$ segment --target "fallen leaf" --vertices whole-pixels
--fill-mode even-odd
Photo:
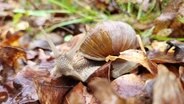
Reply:
[[[180,8],[183,8],[182,4],[184,4],[184,2],[181,0],[171,0],[164,10],[163,10],[162,14],[158,17],[156,19],[154,22],[155,26],[154,33],[158,33],[160,30],[169,28],[173,30],[173,31],[170,36],[175,37],[183,37],[184,33],[183,29],[181,28],[183,27],[182,23],[178,21],[178,18],[180,14],[183,14],[181,13],[180,13],[182,9]]]
[[[6,35],[6,38],[4,39],[3,40],[0,44],[0,46],[20,46],[19,41],[20,38],[23,34],[23,32],[18,31],[16,32],[11,34],[9,31]]]
[[[95,77],[105,78],[110,80],[111,74],[110,76],[111,72],[111,62],[109,62],[105,64],[100,67],[91,75],[90,74],[90,78],[89,76],[87,83],[88,82]]]
[[[184,49],[184,43],[174,40],[170,41],[167,41],[168,47],[165,51],[167,54],[168,52],[171,48],[172,47],[174,47],[174,55],[173,56],[176,61],[184,62],[184,58],[183,60],[184,54],[183,55]]]
[[[46,77],[42,77],[41,79],[38,75],[38,77],[34,78],[35,86],[39,99],[39,101],[43,104],[61,104],[63,102],[65,94],[77,83],[74,81],[72,81],[72,79],[65,77],[62,76],[61,78],[54,80],[49,80],[48,76]]]
[[[145,55],[143,51],[131,49],[127,50],[126,50],[122,52],[121,51],[119,56],[110,56],[106,57],[106,61],[110,60],[113,61],[119,58],[119,59],[123,59],[127,61],[138,63],[140,64],[149,70],[152,74],[156,74],[157,72],[157,67],[155,63],[149,60],[147,56]]]
[[[7,90],[2,86],[0,86],[0,103],[6,102],[8,98],[9,95]]]
[[[99,100],[100,104],[126,104],[126,100],[124,98],[120,98],[113,90],[113,88],[112,88],[110,83],[107,79],[101,78],[95,77],[97,78],[95,78],[89,82],[89,86],[92,90],[94,94],[95,97]]]
[[[167,67],[166,67],[163,65],[158,65],[158,75],[155,82],[153,89],[153,104],[182,104],[184,103],[184,91],[183,89],[180,81],[172,72],[168,71]]]
[[[162,42],[154,40],[151,44],[152,50],[162,52],[164,52],[167,47],[168,44],[164,41],[160,41]]]
[[[4,89],[5,87],[8,91],[8,95],[9,95],[7,100],[4,102],[8,104],[13,103],[29,103],[33,102],[36,103],[38,99],[38,94],[37,96],[36,89],[34,87],[33,79],[34,77],[38,77],[39,75],[39,77],[48,76],[48,73],[42,71],[42,72],[32,70],[30,67],[25,67],[15,75],[13,76],[8,76],[7,81],[3,83]]]
[[[165,29],[161,29],[156,35],[163,36],[164,37],[165,35],[165,37],[169,36],[172,32],[172,29],[166,28]]]
[[[168,52],[167,54],[164,52],[157,51],[153,50],[154,51],[149,51],[148,54],[148,58],[152,61],[156,63],[181,63],[181,62],[176,60],[173,56],[174,56],[174,53],[172,52]]]
[[[43,49],[50,50],[49,43],[48,45],[47,41],[43,40],[36,39],[38,40],[33,40],[30,44],[29,42],[28,49],[35,49],[39,48]]]
[[[126,74],[128,75],[123,75],[120,77],[111,82],[111,85],[114,90],[121,98],[125,98],[134,97],[134,96],[142,94],[144,91],[144,84],[145,84],[143,80],[138,76],[134,74]]]
[[[18,23],[17,24],[15,28],[16,28],[16,31],[20,31],[28,29],[30,25],[29,24],[27,21],[21,21]]]
[[[65,97],[64,103],[62,104],[98,104],[96,101],[96,100],[93,95],[87,92],[87,89],[81,82],[77,84]]]
[[[112,77],[115,78],[117,78],[123,74],[131,72],[131,71],[136,69],[139,65],[140,64],[132,62],[119,59],[116,60],[112,62],[112,67],[113,69],[111,73],[112,73]]]
[[[15,71],[19,71],[17,69],[23,66],[20,65],[22,65],[22,61],[25,61],[26,59],[26,55],[25,51],[19,48],[10,47],[6,46],[8,47],[0,47],[0,61],[4,68],[6,67],[10,67],[15,69]]]
[[[52,57],[51,56],[46,54],[42,49],[39,49],[38,58],[41,62],[47,62],[48,59]]]
[[[28,50],[30,51],[26,51],[26,56],[28,60],[35,59],[36,57],[37,55],[38,57],[38,52],[32,51],[34,50]]]
[[[179,69],[179,77],[181,81],[183,87],[184,89],[184,67],[182,66],[180,66]]]

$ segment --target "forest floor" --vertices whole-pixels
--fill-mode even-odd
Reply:
[[[0,103],[5,104],[153,104],[184,104],[184,42],[184,0],[0,0]],[[139,39],[139,46],[135,49],[129,49],[119,52],[121,55],[108,54],[113,56],[106,56],[106,61],[100,61],[90,60],[78,53],[72,56],[72,61],[64,62],[65,60],[59,61],[61,68],[67,68],[61,65],[73,64],[74,70],[80,70],[78,77],[72,69],[72,71],[66,70],[66,72],[73,75],[67,76],[66,73],[58,72],[54,74],[59,74],[59,78],[53,78],[52,73],[57,58],[59,57],[55,55],[54,46],[61,56],[69,53],[79,45],[81,39],[87,34],[94,29],[96,25],[105,22],[114,21],[121,21],[130,25],[135,31]],[[85,61],[81,63],[76,59],[80,56]],[[53,42],[56,45],[50,47],[49,41]],[[80,73],[85,73],[87,77],[82,80],[83,74]],[[125,39],[133,38],[127,36]],[[109,41],[104,41],[105,45]]]

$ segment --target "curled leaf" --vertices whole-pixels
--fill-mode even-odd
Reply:
[[[64,104],[96,104],[96,100],[95,100],[94,96],[87,92],[87,89],[81,82],[77,84],[66,96],[64,102]]]
[[[155,82],[153,89],[153,104],[184,104],[184,91],[181,84],[180,80],[171,72],[163,65],[158,65],[158,75]]]
[[[111,66],[111,62],[107,62],[109,63],[106,63],[100,67],[91,75],[90,76],[88,79],[88,81],[89,81],[95,77],[106,78],[106,79],[110,79]]]
[[[34,78],[35,86],[39,99],[39,101],[43,104],[61,104],[63,102],[64,96],[67,92],[68,91],[72,88],[75,83],[71,83],[74,81],[70,81],[68,78],[62,77],[60,79],[49,81],[51,82],[47,81],[47,78],[41,78],[37,77],[35,80]]]
[[[16,68],[14,69],[19,68],[22,63],[19,62],[21,61],[25,61],[26,57],[26,55],[25,51],[19,48],[9,47],[0,47],[0,61],[3,66],[5,67],[9,66],[7,67]]]
[[[131,49],[129,50],[128,50],[121,52],[119,56],[110,56],[106,57],[106,61],[110,60],[113,61],[119,58],[120,59],[126,60],[132,62],[138,63],[140,64],[149,70],[152,74],[156,74],[157,72],[157,67],[155,63],[149,60],[147,56],[145,55],[143,51]]]
[[[184,49],[184,43],[174,40],[170,41],[167,41],[168,46],[166,50],[165,51],[167,54],[168,52],[170,49],[170,48],[174,47],[174,53],[173,57],[174,57],[176,61],[184,62],[184,58],[183,60],[184,54],[183,55]]]
[[[134,62],[127,61],[119,59],[118,59],[112,62],[112,68],[113,68],[112,72],[112,76],[113,78],[117,78],[123,74],[130,72],[138,67],[139,64]]]
[[[183,4],[184,4],[183,0],[171,0],[167,6],[165,8],[160,16],[156,18],[155,22],[154,20],[155,27],[154,32],[157,33],[163,29],[165,29],[169,28],[173,30],[170,35],[170,36],[175,37],[183,37],[184,33],[183,29],[181,28],[183,28],[183,24],[179,21],[178,22],[178,17],[182,16],[183,12],[182,14],[183,11],[182,11],[184,7]]]
[[[184,67],[182,66],[180,66],[179,69],[179,77],[181,81],[183,87],[184,89]]]
[[[12,34],[8,32],[6,35],[10,35],[5,37],[8,37],[4,39],[0,44],[0,46],[20,46],[19,41],[20,38],[23,34],[23,32],[18,32],[20,31],[16,32]]]
[[[124,75],[118,78],[111,82],[111,85],[115,92],[122,98],[126,98],[135,97],[133,96],[139,95],[143,93],[144,85],[144,81],[138,76],[134,74],[126,74],[128,75]]]
[[[100,101],[100,104],[126,104],[126,100],[122,98],[119,97],[113,90],[111,86],[109,81],[106,79],[96,77],[96,78],[92,80],[89,84],[89,86],[92,90],[94,92],[94,96]]]
[[[0,103],[1,103],[5,102],[8,98],[9,95],[7,90],[2,86],[0,86]]]
[[[180,63],[180,61],[177,61],[173,56],[173,52],[170,52],[166,54],[167,53],[163,52],[152,50],[154,51],[149,51],[148,54],[149,59],[154,62],[157,63]]]

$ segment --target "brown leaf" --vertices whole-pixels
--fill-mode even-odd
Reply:
[[[131,71],[136,69],[139,65],[140,64],[132,62],[119,59],[118,59],[112,62],[112,68],[113,68],[112,72],[112,76],[113,78],[117,78],[123,74],[131,72]]]
[[[147,56],[145,55],[143,51],[131,49],[124,51],[119,53],[121,54],[118,56],[108,56],[106,59],[106,61],[110,60],[113,61],[119,58],[119,59],[123,59],[128,61],[138,63],[140,64],[149,70],[152,74],[156,74],[157,72],[157,67],[155,63],[149,60]]]
[[[88,81],[89,81],[95,77],[106,78],[106,79],[110,79],[111,63],[112,62],[109,62],[103,65],[94,72],[88,79]]]
[[[100,101],[100,104],[126,104],[126,100],[122,98],[119,97],[113,90],[109,81],[106,79],[95,77],[97,78],[95,78],[89,82],[89,86],[92,90],[94,92],[94,96]]]
[[[179,77],[181,81],[183,87],[184,89],[184,67],[182,66],[180,66],[179,69]]]
[[[182,104],[184,103],[184,91],[181,84],[180,80],[177,78],[176,77],[172,72],[168,71],[168,69],[163,65],[158,65],[158,77],[157,75],[156,81],[154,85],[153,92],[153,104]]]
[[[154,62],[157,63],[180,63],[180,61],[177,61],[173,56],[173,52],[168,52],[167,54],[164,52],[157,51],[153,50],[154,51],[149,51],[148,54],[149,59]]]
[[[34,49],[38,48],[45,49],[49,50],[50,48],[47,42],[48,41],[42,40],[36,39],[38,40],[34,40],[30,42],[32,43],[29,43],[28,48],[30,49]]]
[[[70,89],[74,86],[76,82],[72,81],[70,78],[64,77],[62,75],[62,77],[56,80],[52,80],[50,81],[49,82],[48,77],[44,77],[40,78],[38,77],[35,79],[34,80],[36,89],[39,99],[39,101],[43,104],[61,104],[63,101],[65,95],[69,90]]]
[[[14,103],[12,104],[17,103],[28,103],[35,102],[39,99],[38,98],[36,91],[34,87],[34,84],[32,79],[37,76],[41,77],[46,76],[48,76],[48,73],[41,71],[43,72],[39,71],[41,72],[37,71],[35,71],[29,67],[25,67],[14,76],[10,76],[8,77],[6,82],[3,83],[3,85],[8,91],[9,97],[8,95],[8,100],[6,102],[7,104]]]
[[[50,57],[51,59],[51,56],[46,54],[42,49],[39,49],[38,58],[41,62],[46,62]]]
[[[181,12],[181,11],[183,7],[182,5],[184,4],[183,0],[171,0],[160,16],[156,18],[155,23],[154,21],[155,27],[154,32],[157,33],[160,31],[160,30],[169,28],[173,30],[173,32],[171,34],[172,37],[182,37],[184,36],[184,32],[182,28],[183,26],[184,25],[180,22],[178,20],[179,15],[183,14]]]
[[[25,51],[19,48],[9,47],[0,47],[0,60],[1,64],[5,67],[10,67],[15,69],[19,68],[22,63],[18,62],[21,61],[25,61],[26,57],[26,55]]]
[[[19,38],[23,35],[23,32],[18,32],[20,31],[16,32],[12,34],[8,32],[6,37],[0,44],[0,46],[20,46],[19,42]]]
[[[170,41],[167,41],[168,47],[166,50],[166,54],[170,49],[170,48],[174,47],[174,55],[173,56],[176,61],[184,62],[184,58],[183,60],[184,54],[183,55],[184,49],[184,43],[174,40]]]
[[[96,98],[95,100],[94,96],[87,92],[87,89],[81,82],[77,84],[66,96],[64,102],[64,104],[96,104]]]
[[[153,49],[153,50],[157,51],[164,52],[167,47],[167,43],[164,41],[160,41],[154,40],[153,42],[152,40],[151,46]]]
[[[27,51],[26,50],[26,55],[28,60],[35,59],[36,57],[37,55],[38,57],[38,52],[31,50]]]
[[[10,3],[5,3],[1,2],[0,5],[1,6],[0,11],[1,12],[5,10],[8,10],[13,9],[14,6],[9,4]]]
[[[6,89],[2,86],[0,86],[0,103],[2,103],[6,101],[7,101],[9,95]]]
[[[144,83],[140,77],[134,74],[126,74],[128,75],[124,75],[116,79],[111,83],[112,87],[118,95],[122,98],[126,98],[133,97],[137,95],[139,95],[143,93],[144,85]]]
[[[107,11],[111,13],[119,13],[120,11],[120,7],[119,9],[118,5],[116,1],[107,1],[99,0],[96,0],[92,1],[88,1],[88,4],[85,5],[91,5],[91,6],[96,8],[97,9],[101,10],[102,11]]]

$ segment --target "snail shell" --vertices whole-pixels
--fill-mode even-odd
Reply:
[[[97,25],[94,29],[89,32],[89,36],[86,37],[84,41],[81,45],[79,50],[83,53],[84,57],[88,58],[89,59],[101,61],[105,60],[105,56],[106,57],[109,55],[119,55],[119,52],[121,52],[128,49],[136,48],[138,44],[137,38],[136,37],[136,33],[132,27],[128,24],[123,22],[117,21],[106,21],[108,22],[103,22]]]

